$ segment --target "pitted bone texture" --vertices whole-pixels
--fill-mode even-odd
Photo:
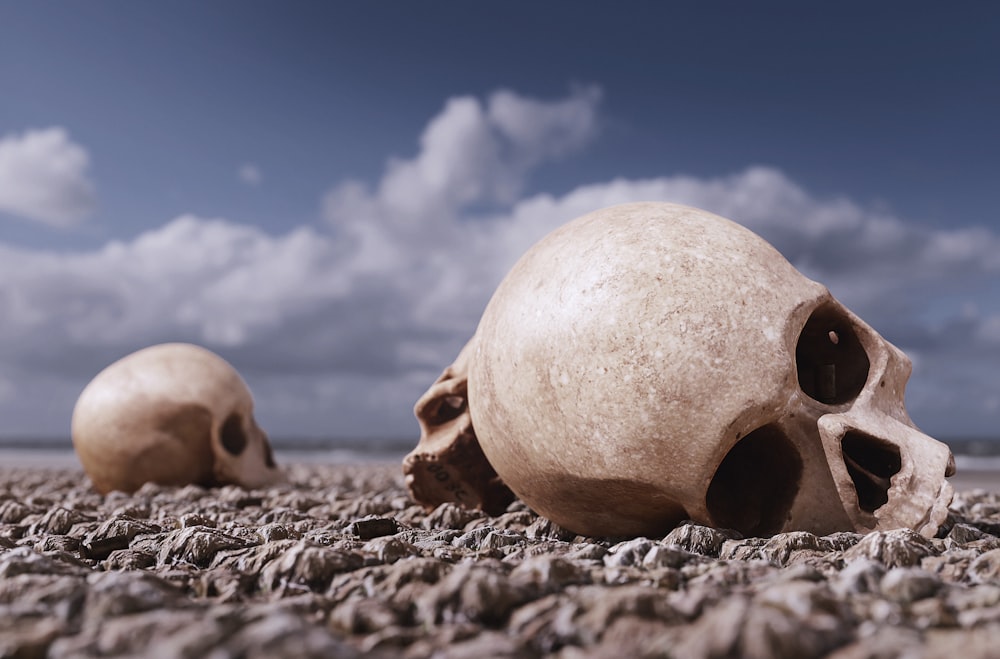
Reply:
[[[1000,618],[1000,495],[977,491],[959,493],[940,537],[929,539],[907,529],[867,534],[788,532],[761,539],[684,522],[664,536],[625,538],[575,537],[517,502],[493,517],[445,504],[430,513],[410,499],[397,466],[290,466],[290,483],[265,489],[145,486],[133,494],[98,495],[75,470],[0,469],[0,508],[16,512],[0,523],[0,657],[74,656],[265,657],[723,657],[994,657]]]

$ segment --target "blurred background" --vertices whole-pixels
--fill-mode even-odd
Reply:
[[[67,445],[73,404],[85,384],[107,364],[141,347],[164,341],[191,341],[215,350],[239,368],[256,396],[259,421],[279,447],[405,450],[420,435],[411,406],[470,337],[495,286],[522,252],[552,228],[593,209],[630,200],[666,200],[695,205],[736,220],[770,240],[801,272],[818,281],[914,360],[907,405],[918,426],[968,454],[993,452],[1000,418],[1000,220],[995,207],[1000,168],[1000,5],[989,3],[615,2],[408,3],[0,1],[0,441],[10,446]]]

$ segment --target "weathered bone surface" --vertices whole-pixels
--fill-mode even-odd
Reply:
[[[953,488],[945,479],[955,471],[950,449],[916,429],[904,406],[904,390],[911,371],[910,359],[832,297],[825,287],[804,277],[766,241],[730,220],[693,208],[659,202],[615,206],[581,217],[549,234],[521,258],[494,293],[473,339],[447,380],[450,391],[468,391],[460,429],[424,434],[413,456],[447,471],[450,481],[476,483],[482,454],[505,484],[530,507],[566,528],[587,535],[657,535],[686,519],[755,536],[802,529],[821,535],[840,530],[868,531],[907,527],[931,537],[945,519]],[[431,482],[434,472],[410,468],[410,489],[417,499],[433,505],[449,495]],[[417,404],[422,424],[438,412]]]
[[[210,351],[190,344],[175,343],[152,346],[127,356],[107,367],[88,384],[77,401],[72,418],[72,440],[81,463],[97,490],[104,493],[114,490],[133,492],[147,482],[169,485],[199,484],[204,485],[235,484],[250,488],[261,487],[283,481],[284,475],[275,465],[269,441],[254,419],[252,396],[244,381],[230,364]]]

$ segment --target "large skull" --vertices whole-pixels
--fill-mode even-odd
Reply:
[[[72,439],[80,461],[99,493],[114,490],[132,492],[148,481],[166,485],[198,484],[202,485],[237,484],[251,489],[283,481],[283,474],[275,465],[268,439],[253,417],[253,400],[249,389],[234,368],[216,354],[192,344],[161,344],[135,352],[108,366],[89,383],[77,401],[72,418]]]
[[[697,209],[672,204],[646,203],[613,207],[581,217],[548,235],[521,258],[495,292],[467,349],[468,406],[482,452],[505,484],[533,509],[570,530],[591,535],[660,535],[684,518],[757,536],[798,529],[816,533],[908,527],[932,536],[946,517],[953,490],[944,478],[955,471],[949,448],[917,430],[904,408],[904,389],[912,368],[907,357],[837,301],[825,287],[802,276],[769,243],[733,222]],[[407,465],[411,481],[422,476]]]

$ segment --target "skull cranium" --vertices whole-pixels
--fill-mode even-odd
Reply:
[[[506,485],[533,509],[570,530],[591,535],[661,534],[683,519],[760,536],[794,529],[822,533],[908,527],[932,536],[946,516],[953,490],[944,478],[955,471],[949,448],[916,430],[904,406],[904,391],[911,369],[908,358],[837,301],[825,287],[804,277],[767,242],[733,222],[697,209],[672,204],[648,203],[616,206],[583,216],[548,235],[520,259],[494,294],[466,351],[469,418],[482,454]],[[421,476],[407,466],[416,498]]]
[[[282,472],[275,465],[269,441],[254,419],[252,395],[243,380],[231,365],[211,351],[189,344],[172,343],[153,346],[128,355],[104,369],[84,389],[75,406],[72,422],[72,438],[77,455],[98,492],[116,490],[132,492],[148,481],[168,485],[198,484],[203,485],[235,484],[250,488],[268,485],[284,480]]]

